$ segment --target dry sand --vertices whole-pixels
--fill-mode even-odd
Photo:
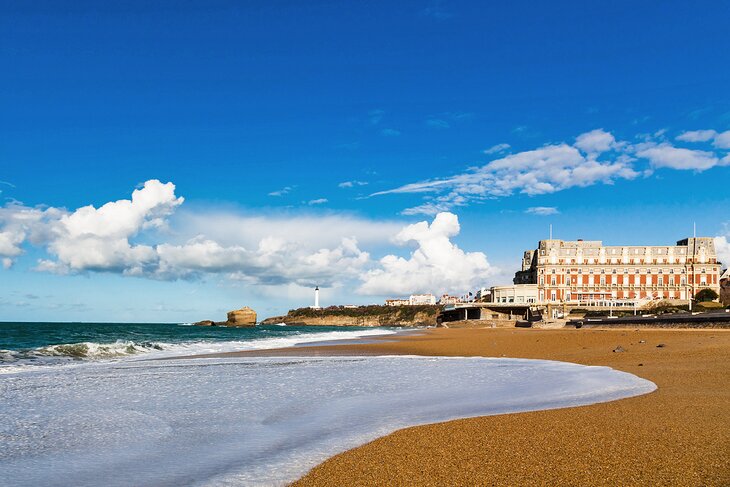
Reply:
[[[404,429],[336,456],[321,464],[293,485],[301,486],[414,485],[543,485],[547,486],[564,485],[721,485],[730,486],[730,330],[604,330],[440,329],[394,341],[352,346],[316,348],[316,353],[359,353],[513,357],[552,359],[591,365],[606,365],[652,380],[660,388],[652,394],[603,404],[557,410],[466,419]],[[620,353],[611,352],[620,344],[627,351]],[[302,354],[304,349],[274,353]]]

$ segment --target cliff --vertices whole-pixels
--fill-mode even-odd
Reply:
[[[349,308],[334,306],[322,309],[302,308],[288,311],[287,315],[268,318],[261,322],[262,325],[284,323],[288,325],[327,326],[363,326],[367,327],[388,326],[435,326],[440,307],[427,305],[419,306],[402,306],[398,307],[370,305],[353,308]]]

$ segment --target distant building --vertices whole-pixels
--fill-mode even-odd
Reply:
[[[730,268],[727,268],[720,278],[720,302],[726,306],[730,305]]]
[[[461,297],[451,296],[447,294],[443,294],[440,298],[438,302],[441,305],[453,304],[462,303],[463,299]]]
[[[480,288],[475,295],[475,301],[480,302],[490,302],[491,300],[491,289],[485,288]]]
[[[517,272],[514,279],[515,287],[524,284],[537,285],[537,302],[576,302],[657,299],[672,299],[687,300],[702,289],[708,288],[720,293],[720,265],[717,260],[713,239],[708,237],[680,239],[675,246],[604,246],[601,241],[586,241],[540,240],[537,249],[524,252],[521,270]],[[508,295],[499,294],[499,300]],[[519,296],[515,288],[515,299]]]
[[[385,299],[385,306],[405,306],[428,305],[436,305],[436,299],[434,295],[430,294],[413,294],[407,299],[402,299],[398,298],[394,299]]]
[[[519,304],[534,303],[538,302],[539,291],[537,284],[513,284],[515,285],[497,286],[491,287],[491,302],[498,303],[512,303]]]
[[[537,282],[537,276],[536,272],[537,268],[537,256],[538,254],[536,250],[529,250],[524,252],[521,264],[521,270],[516,272],[513,281],[514,284],[528,284]]]
[[[410,305],[436,305],[436,300],[435,296],[429,293],[430,294],[415,294],[411,295],[409,299]]]

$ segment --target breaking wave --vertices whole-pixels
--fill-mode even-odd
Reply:
[[[146,358],[154,358],[197,355],[250,350],[261,350],[292,347],[311,343],[358,339],[365,337],[388,335],[396,332],[392,330],[380,329],[359,329],[361,330],[317,332],[300,332],[279,336],[269,336],[270,332],[263,330],[261,336],[245,340],[214,341],[204,340],[181,342],[144,341],[119,340],[107,343],[85,342],[50,345],[24,350],[0,350],[0,373],[9,373],[18,371],[26,366],[63,364],[81,361],[89,361],[121,359],[142,356]]]

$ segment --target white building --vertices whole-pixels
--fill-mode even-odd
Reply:
[[[429,305],[436,305],[436,297],[431,294],[413,294],[407,299],[398,298],[392,299],[385,299],[385,306],[406,306]]]
[[[517,304],[536,303],[538,302],[539,293],[537,284],[512,284],[514,285],[497,286],[491,287],[491,302],[498,303],[513,303]]]
[[[436,305],[436,297],[430,293],[428,294],[415,294],[411,295],[409,299],[410,305]]]

